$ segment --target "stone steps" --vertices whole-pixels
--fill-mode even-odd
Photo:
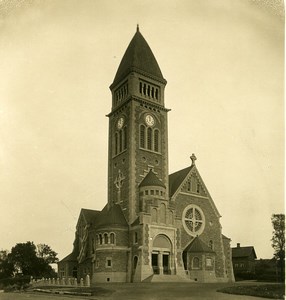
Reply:
[[[188,278],[179,276],[180,275],[155,275],[155,273],[152,277],[150,282],[194,282],[194,281]]]

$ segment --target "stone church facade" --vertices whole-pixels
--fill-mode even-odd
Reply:
[[[195,163],[196,159],[195,155],[191,155],[191,165],[172,174],[168,175],[168,124],[167,115],[169,110],[165,107],[164,90],[167,83],[149,46],[138,28],[122,59],[110,89],[112,94],[112,108],[109,116],[108,191],[108,202],[101,211],[86,209],[81,210],[77,225],[72,253],[58,263],[59,276],[83,278],[88,274],[93,282],[191,281],[208,282],[225,282],[234,280],[231,259],[230,239],[223,235],[220,220],[220,215],[199,173]]]

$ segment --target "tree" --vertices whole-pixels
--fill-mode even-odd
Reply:
[[[19,243],[12,247],[11,252],[6,251],[2,251],[0,258],[0,275],[2,278],[6,277],[10,277],[13,275],[21,274],[36,277],[53,277],[56,275],[55,272],[49,264],[57,262],[57,253],[52,250],[48,245],[41,244],[36,247],[33,242],[27,242],[25,243]]]
[[[45,244],[38,244],[37,247],[37,256],[43,259],[46,263],[50,264],[58,262],[57,253],[50,248],[51,247]]]
[[[13,276],[14,271],[14,266],[8,258],[9,251],[7,250],[1,250],[0,253],[0,279],[7,278]]]
[[[285,215],[283,214],[273,214],[271,218],[272,223],[273,227],[272,237],[271,242],[272,240],[272,246],[274,250],[274,257],[278,262],[278,264],[280,268],[280,278],[282,282],[284,279],[284,271],[285,251]]]

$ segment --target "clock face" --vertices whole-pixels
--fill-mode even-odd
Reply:
[[[155,122],[154,118],[150,115],[148,115],[150,114],[146,115],[145,120],[146,124],[149,126],[153,126]]]
[[[120,129],[122,128],[124,124],[124,120],[122,116],[121,118],[118,119],[117,124],[117,128]]]

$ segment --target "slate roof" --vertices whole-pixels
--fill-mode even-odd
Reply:
[[[253,246],[248,246],[246,247],[236,247],[232,248],[232,256],[233,258],[244,257],[248,257],[252,255],[253,252],[255,258],[257,258],[255,251]]]
[[[153,53],[152,52],[148,44],[142,35],[137,27],[137,30],[125,52],[118,69],[116,74],[112,85],[116,84],[120,80],[129,73],[134,70],[142,71],[151,75],[164,82],[167,81],[164,79],[158,64]]]
[[[160,186],[166,188],[166,187],[163,183],[152,170],[151,168],[149,172],[147,175],[146,175],[139,185],[139,187],[154,186]]]
[[[128,227],[128,224],[125,218],[121,208],[119,204],[115,204],[111,206],[106,205],[100,213],[97,218],[96,223],[95,221],[96,226],[118,225]]]
[[[170,197],[172,197],[186,177],[190,171],[193,167],[194,166],[190,166],[186,168],[176,172],[169,175],[169,193]]]
[[[69,261],[77,261],[77,256],[75,252],[73,252],[71,253],[61,260],[60,262]]]
[[[83,215],[88,225],[89,224],[93,224],[95,219],[96,219],[96,218],[100,213],[100,211],[96,210],[86,209],[82,208],[80,214]]]
[[[231,240],[231,239],[222,234],[222,238],[225,239]]]
[[[215,251],[214,251],[207,245],[197,236],[191,242],[185,249],[184,251],[195,253],[215,253]]]

